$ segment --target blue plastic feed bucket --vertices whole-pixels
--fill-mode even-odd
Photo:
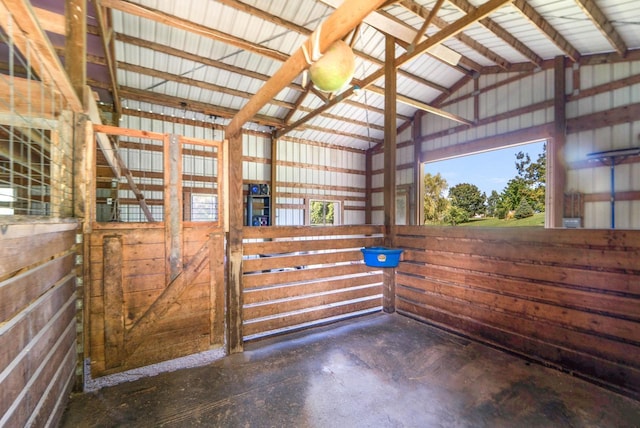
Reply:
[[[393,249],[382,247],[366,247],[361,249],[364,257],[364,261],[367,266],[376,267],[397,267],[400,259],[400,256],[403,251],[402,249]]]

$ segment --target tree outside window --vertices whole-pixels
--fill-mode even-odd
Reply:
[[[339,202],[330,201],[310,200],[310,225],[334,225],[339,224]]]

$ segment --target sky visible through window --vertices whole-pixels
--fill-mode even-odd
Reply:
[[[539,154],[543,152],[544,141],[515,146],[504,149],[500,149],[473,155],[454,158],[442,161],[425,163],[425,172],[434,175],[438,173],[446,180],[449,188],[461,183],[475,184],[488,197],[493,189],[500,194],[507,185],[508,181],[517,176],[517,171],[515,165],[516,159],[515,154],[521,151],[528,153],[534,163],[537,159]]]

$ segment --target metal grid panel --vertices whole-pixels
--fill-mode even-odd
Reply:
[[[51,76],[37,75],[36,72],[47,73],[47,69],[35,54],[36,50],[27,39],[25,52],[20,52],[18,46],[14,44],[14,37],[0,28],[0,41],[7,53],[6,70],[0,77],[0,163],[0,216],[13,215],[60,217],[73,217],[73,115],[65,109],[65,102],[52,84],[44,83],[54,81]],[[5,27],[12,28],[11,22]]]

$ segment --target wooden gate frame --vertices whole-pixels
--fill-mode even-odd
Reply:
[[[111,254],[115,264],[106,270],[103,277],[105,318],[105,361],[107,370],[119,368],[153,330],[154,321],[162,317],[203,270],[208,262],[212,268],[212,280],[215,284],[211,305],[215,305],[214,318],[210,320],[211,338],[216,337],[215,331],[224,331],[223,336],[218,344],[222,346],[227,335],[225,325],[224,246],[211,245],[216,240],[224,240],[226,217],[225,188],[225,142],[207,140],[94,124],[93,131],[96,138],[103,138],[105,134],[163,141],[164,175],[164,217],[166,269],[165,273],[166,283],[165,289],[136,322],[128,329],[124,326],[122,278],[122,241],[120,236],[105,236],[103,246],[105,254]],[[214,231],[186,264],[182,252],[184,226],[196,226],[204,223],[183,220],[182,163],[182,148],[184,144],[190,144],[217,148],[217,172],[218,221],[205,223],[211,228],[214,222]],[[94,150],[89,150],[88,161],[92,172],[89,201],[96,202],[96,159]],[[86,233],[90,234],[96,222],[96,211],[94,206],[88,208]],[[143,196],[136,188],[132,188],[147,218],[149,218]],[[112,146],[113,154],[120,162],[124,174],[128,171],[117,151],[117,147]],[[89,294],[85,292],[85,310],[89,309]],[[89,343],[88,326],[85,330],[85,343]],[[85,321],[91,319],[86,312]],[[128,176],[128,183],[133,182]]]

